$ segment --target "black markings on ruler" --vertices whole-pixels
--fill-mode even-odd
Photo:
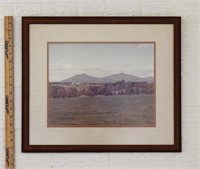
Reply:
[[[5,53],[7,60],[8,58],[8,46],[9,42],[7,41],[5,41]]]
[[[7,166],[11,165],[9,163],[10,153],[10,149],[8,148],[6,148],[6,160]]]
[[[7,95],[5,99],[6,105],[6,112],[9,113],[9,97]]]

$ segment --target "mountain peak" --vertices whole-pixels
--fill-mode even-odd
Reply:
[[[123,80],[127,82],[138,82],[145,81],[153,83],[154,79],[153,77],[149,77],[143,78],[139,77],[129,74],[122,73],[114,74],[101,78],[94,77],[86,74],[87,73],[83,73],[81,74],[75,75],[69,78],[62,81],[60,82],[63,83],[68,83],[72,82],[77,83],[113,83],[118,81],[122,81]]]
[[[83,73],[81,74],[74,75],[77,76],[90,76],[85,73]]]

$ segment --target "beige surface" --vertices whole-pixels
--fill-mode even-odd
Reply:
[[[30,144],[109,144],[173,144],[173,65],[173,25],[30,25]],[[118,42],[131,42],[156,41],[156,111],[157,127],[139,128],[140,127],[129,128],[47,128],[47,49],[47,43],[52,41],[56,42],[91,42],[95,41],[102,42],[109,42],[113,41]]]

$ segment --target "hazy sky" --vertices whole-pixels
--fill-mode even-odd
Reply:
[[[121,73],[125,73],[134,75],[142,77],[153,76],[154,64],[154,44],[144,44],[140,43],[134,44],[135,43],[130,44],[124,43],[125,44],[114,43],[110,44],[80,43],[50,43],[49,46],[49,81],[58,81],[66,79],[74,75],[79,74],[85,73],[92,76],[99,77],[104,77],[112,74]]]

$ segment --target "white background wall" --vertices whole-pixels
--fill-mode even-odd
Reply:
[[[15,46],[14,50],[15,54],[15,107],[16,149],[16,169],[104,169],[200,169],[200,138],[200,52],[200,0],[104,0],[73,0],[25,0],[0,0],[0,168],[4,169],[4,61],[3,22],[3,18],[6,14],[14,16],[14,20]],[[21,153],[21,16],[181,16],[182,18],[182,137],[183,153],[59,153],[31,153],[27,154]]]

